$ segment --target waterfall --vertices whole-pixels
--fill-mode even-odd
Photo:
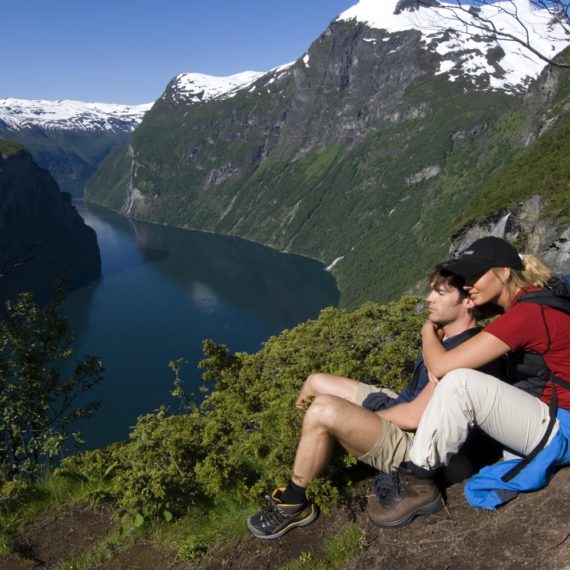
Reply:
[[[325,269],[325,271],[331,271],[337,264],[339,262],[344,258],[344,256],[340,256],[332,261],[332,263],[328,265]]]
[[[507,221],[510,215],[510,211],[500,219],[492,230],[490,235],[495,237],[504,238],[505,236],[506,227]]]

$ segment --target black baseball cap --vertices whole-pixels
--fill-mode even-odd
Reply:
[[[481,274],[494,267],[507,267],[519,270],[523,269],[523,263],[517,252],[506,240],[491,236],[479,239],[474,242],[455,259],[451,260],[445,264],[445,271],[454,274],[464,277],[468,277]]]

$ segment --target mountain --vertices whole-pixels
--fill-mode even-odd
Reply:
[[[37,163],[50,171],[62,190],[75,194],[81,194],[86,180],[93,173],[100,162],[113,148],[127,143],[133,130],[140,122],[151,104],[134,106],[81,102],[64,100],[54,101],[33,101],[14,99],[0,99],[0,138],[22,144],[29,150]]]
[[[13,298],[22,290],[32,290],[42,298],[46,297],[57,280],[65,279],[71,285],[79,285],[100,276],[100,255],[95,232],[85,224],[71,203],[69,194],[61,192],[49,172],[37,166],[28,152],[20,145],[0,140],[0,302]]]
[[[450,30],[437,7],[421,7],[409,0],[363,0],[334,20],[297,61],[245,80],[240,86],[220,78],[201,79],[202,83],[227,85],[217,93],[195,83],[187,95],[180,75],[172,81],[133,134],[131,144],[109,154],[87,185],[86,198],[138,219],[238,236],[323,260],[338,280],[343,305],[354,306],[367,299],[384,301],[414,287],[430,265],[447,256],[450,238],[471,202],[483,191],[492,174],[506,165],[522,150],[556,127],[568,109],[567,76],[561,76],[549,100],[528,91],[536,82],[544,63],[510,42],[476,38]],[[569,43],[557,26],[532,12],[531,40],[543,44],[547,37],[549,53],[556,53]],[[523,15],[528,12],[528,0],[514,0]],[[502,15],[493,14],[494,21],[500,27]]]
[[[204,74],[192,73],[183,73],[176,76],[169,86],[171,98],[181,103],[202,103],[213,99],[224,100],[233,97],[238,91],[247,87],[253,83],[264,74],[263,72],[248,71],[225,77],[217,77]]]

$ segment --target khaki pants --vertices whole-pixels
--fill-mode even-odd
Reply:
[[[432,398],[423,415],[409,454],[411,461],[417,465],[430,470],[448,464],[450,459],[457,451],[466,438],[470,428],[477,426],[493,438],[515,453],[525,455],[532,451],[540,441],[546,430],[549,420],[548,406],[537,398],[494,377],[469,369],[458,369],[447,374],[439,383]],[[557,421],[550,438],[554,437],[559,427]]]

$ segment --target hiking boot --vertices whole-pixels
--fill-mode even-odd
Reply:
[[[419,478],[403,464],[389,475],[381,472],[375,483],[376,498],[372,497],[367,507],[367,513],[372,523],[381,528],[395,528],[403,526],[409,523],[417,516],[433,514],[441,509],[444,505],[440,492],[431,478]]]
[[[265,497],[267,504],[264,509],[250,516],[247,520],[247,527],[254,536],[260,539],[276,539],[295,527],[305,526],[315,521],[318,516],[318,508],[314,505],[310,503],[288,504],[283,503],[280,497],[285,488],[275,489],[271,495]]]

